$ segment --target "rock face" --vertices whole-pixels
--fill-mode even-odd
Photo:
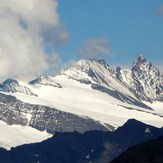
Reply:
[[[38,85],[51,86],[61,88],[63,87],[58,83],[57,83],[52,79],[46,75],[43,75],[38,78],[29,82],[29,84],[34,85]]]
[[[24,126],[28,125],[41,131],[45,130],[50,133],[54,134],[56,132],[64,132],[77,131],[82,133],[86,131],[93,130],[105,130],[103,131],[109,130],[103,126],[99,123],[91,119],[82,117],[84,118],[75,115],[57,110],[56,109],[44,106],[27,104],[20,101],[15,98],[16,97],[5,95],[0,93],[0,119],[10,125],[14,124],[18,124]]]
[[[107,163],[119,155],[123,152],[129,147],[136,144],[144,141],[150,138],[156,138],[162,134],[163,134],[163,129],[159,129],[142,123],[132,119],[128,121],[125,125],[118,129],[114,132],[90,131],[83,134],[80,134],[76,132],[68,133],[56,133],[54,137],[42,142],[28,145],[24,145],[14,148],[13,147],[10,151],[6,151],[0,148],[0,162],[5,163],[38,163],[36,162],[45,163],[91,163],[89,162],[96,163]],[[157,147],[162,146],[162,143]],[[148,128],[148,133],[147,131]]]
[[[6,80],[1,84],[0,85],[0,91],[7,92],[16,93],[20,93],[32,96],[37,96],[36,94],[31,91],[28,87],[23,85],[16,80],[12,79],[8,79]]]

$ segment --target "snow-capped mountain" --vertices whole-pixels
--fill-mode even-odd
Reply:
[[[125,102],[149,109],[149,107],[148,107],[135,98],[135,96],[130,92],[128,88],[123,85],[122,83],[117,80],[117,77],[115,72],[105,61],[101,60],[80,60],[80,61],[71,66],[65,70],[62,71],[59,75],[63,76],[62,75],[67,77],[68,78],[81,82],[81,83],[90,84],[91,88],[107,93],[109,95],[110,95],[119,100]]]
[[[156,68],[142,56],[139,56],[134,62],[131,69],[127,70],[122,70],[120,67],[115,70],[108,65],[104,60],[81,60],[75,63],[66,69],[62,70],[59,74],[53,77],[43,75],[33,81],[25,83],[18,81],[4,82],[1,86],[1,92],[7,94],[14,96],[18,99],[19,103],[14,99],[11,104],[7,99],[0,108],[4,108],[1,113],[2,114],[1,119],[7,123],[24,125],[29,125],[37,129],[46,130],[51,133],[54,133],[58,127],[56,121],[59,117],[59,132],[61,129],[62,124],[63,126],[62,131],[74,131],[72,130],[84,131],[94,129],[106,129],[113,130],[122,125],[129,119],[133,118],[148,124],[158,127],[163,127],[163,102],[162,98],[163,90],[163,77],[157,68]],[[22,88],[28,88],[33,94],[26,93],[24,90],[22,92]],[[6,84],[9,88],[7,92],[4,88]],[[85,126],[81,130],[82,123]],[[65,124],[70,127],[67,129]],[[5,105],[6,102],[10,105]],[[90,127],[85,127],[89,124]],[[71,124],[76,124],[75,126]]]
[[[132,68],[129,70],[122,70],[119,68],[117,68],[117,75],[118,79],[128,87],[134,94],[138,99],[152,102],[157,100],[159,101],[163,101],[163,78],[160,72],[159,72],[158,68],[155,67],[142,56],[144,55],[140,55],[133,63]]]
[[[151,63],[146,60],[143,55],[140,55],[133,63],[131,69],[126,69],[124,70],[119,67],[116,68],[116,71],[112,68],[106,63],[102,60],[81,60],[60,73],[60,75],[64,75],[68,77],[69,78],[74,79],[81,82],[81,83],[92,84],[92,87],[96,89],[97,87],[101,88],[105,87],[105,89],[103,90],[110,89],[106,92],[114,93],[116,91],[117,94],[123,92],[131,98],[135,95],[137,99],[148,101],[152,102],[157,100],[159,101],[163,101],[163,79],[162,75],[159,71],[158,68],[154,67]],[[128,103],[130,101],[131,103],[130,99],[127,99]]]
[[[110,84],[111,88],[113,83],[108,83],[109,78],[111,78],[115,76],[115,73],[113,69],[103,60],[85,59],[87,60],[81,60],[75,63],[66,69],[60,72],[59,75],[63,75],[67,76],[67,77],[78,81],[82,83],[91,84],[89,83],[95,84],[97,83],[103,85],[108,85]]]

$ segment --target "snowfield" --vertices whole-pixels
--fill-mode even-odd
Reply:
[[[10,126],[5,123],[6,122],[0,121],[0,147],[4,148],[8,150],[12,147],[15,147],[24,144],[28,144],[36,142],[40,142],[46,139],[51,137],[53,135],[46,133],[48,132],[41,132],[31,127],[27,126],[14,125]]]

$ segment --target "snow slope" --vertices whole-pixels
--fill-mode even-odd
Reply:
[[[0,121],[0,147],[2,147],[8,150],[12,147],[15,147],[23,144],[27,144],[36,142],[40,142],[46,139],[51,137],[53,135],[46,133],[48,132],[41,132],[28,126],[29,127],[25,126],[15,125],[10,126],[5,123],[2,121]]]
[[[158,115],[162,115],[163,115],[163,111],[158,113],[156,111],[144,108],[139,107],[131,104],[125,103],[103,92],[96,90],[92,89],[90,85],[85,84],[69,78],[63,75],[60,75],[53,78],[56,82],[62,85],[61,89],[56,87],[46,86],[41,85],[38,89],[38,87],[27,86],[34,92],[40,96],[36,97],[19,94],[12,94],[24,102],[29,102],[27,103],[46,105],[51,107],[55,107],[56,109],[76,114],[82,116],[87,116],[100,122],[104,124],[108,124],[114,126],[115,128],[123,125],[128,119],[133,118],[148,124],[159,127],[163,127],[163,118]]]

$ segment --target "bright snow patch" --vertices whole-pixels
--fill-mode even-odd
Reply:
[[[14,125],[10,126],[5,123],[1,121],[0,122],[0,147],[4,148],[8,150],[12,147],[15,147],[24,144],[28,144],[36,142],[40,142],[46,139],[51,137],[53,135],[46,133],[48,132],[41,132],[28,126],[26,126]]]

